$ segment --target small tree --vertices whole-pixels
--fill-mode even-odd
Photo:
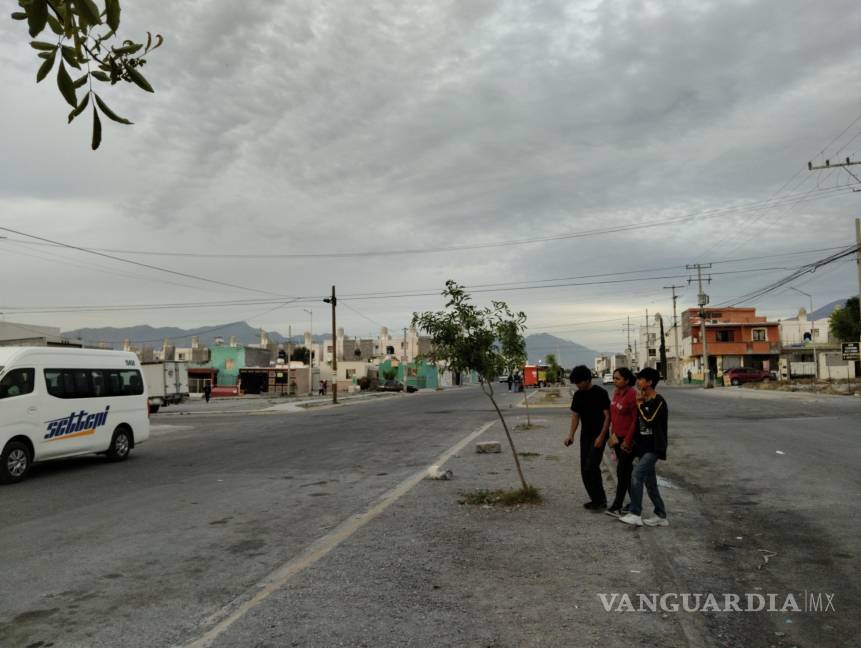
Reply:
[[[290,358],[291,362],[301,362],[307,365],[310,361],[311,351],[306,347],[302,346],[298,346],[291,351]]]
[[[547,375],[547,381],[551,383],[558,383],[562,370],[557,361],[555,354],[549,354],[545,356],[545,363],[547,367],[546,371]]]
[[[851,342],[858,341],[861,336],[861,314],[859,314],[859,300],[857,296],[847,299],[845,306],[834,310],[829,318],[829,325],[832,336],[842,342]]]
[[[496,378],[506,370],[524,364],[526,357],[526,347],[523,333],[526,316],[523,312],[513,313],[505,302],[493,301],[491,307],[480,308],[473,304],[470,297],[461,285],[449,279],[442,294],[446,301],[444,311],[413,313],[412,325],[429,334],[432,339],[434,362],[444,362],[452,372],[474,371],[479,375],[482,389],[493,405],[499,417],[509,443],[520,480],[524,491],[529,490],[508,426],[494,397],[493,385]]]

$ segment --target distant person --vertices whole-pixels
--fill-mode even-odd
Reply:
[[[625,497],[629,494],[633,464],[633,445],[638,423],[637,396],[635,386],[636,379],[629,368],[620,368],[613,372],[613,381],[615,388],[612,398],[610,413],[611,419],[611,431],[608,443],[613,448],[617,461],[617,487],[615,497],[606,513],[617,518],[621,516]]]
[[[634,441],[634,454],[636,463],[633,468],[630,493],[631,497],[629,513],[621,517],[619,521],[636,526],[668,526],[667,513],[658,488],[655,466],[658,460],[666,460],[668,441],[668,407],[663,397],[656,393],[655,388],[660,380],[660,373],[652,368],[646,368],[637,373],[638,401],[638,427]],[[642,499],[644,485],[653,504],[655,517],[642,519]]]
[[[509,391],[512,391],[512,386],[514,381],[511,373],[510,372],[507,378],[507,382]]]
[[[324,381],[320,379],[319,384],[318,395],[324,395]]]
[[[211,398],[212,390],[211,386],[208,382],[204,387],[203,392],[206,403],[209,403]]]
[[[592,384],[592,374],[588,367],[581,365],[572,370],[570,380],[576,387],[571,406],[572,414],[569,433],[563,444],[569,446],[573,444],[577,429],[580,428],[580,458],[581,474],[584,486],[590,499],[584,504],[584,508],[596,511],[606,508],[607,502],[601,472],[601,463],[610,425],[610,412],[611,404],[608,394],[603,388]]]
[[[691,384],[692,382],[692,371],[689,369],[687,372],[687,376],[688,384]]]

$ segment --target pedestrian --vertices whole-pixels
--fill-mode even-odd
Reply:
[[[320,379],[319,384],[318,395],[324,395],[324,381]]]
[[[634,440],[634,450],[635,464],[633,468],[630,491],[631,497],[629,513],[618,519],[624,523],[636,526],[668,526],[667,512],[658,487],[655,467],[658,460],[666,460],[668,441],[668,408],[665,399],[654,390],[661,378],[659,372],[655,369],[647,367],[637,374],[638,400],[638,427]],[[642,519],[642,502],[644,485],[653,504],[655,517]]]
[[[508,390],[512,391],[513,380],[513,376],[510,372],[507,378]]]
[[[584,504],[584,508],[595,511],[606,508],[606,497],[601,474],[601,463],[610,424],[610,398],[603,388],[592,384],[592,373],[588,367],[581,365],[572,370],[570,380],[576,387],[571,406],[572,414],[569,433],[563,444],[569,446],[573,444],[577,429],[580,428],[580,458],[581,474],[584,486],[590,499]]]
[[[638,422],[638,415],[635,384],[636,380],[630,369],[623,367],[613,371],[613,381],[615,388],[612,399],[610,412],[611,422],[611,431],[608,442],[615,454],[617,461],[617,486],[615,498],[605,513],[617,518],[621,516],[625,497],[629,494],[634,457],[633,452],[634,438]]]
[[[691,384],[692,382],[692,371],[689,369],[688,368],[687,374],[688,384]]]
[[[209,403],[211,398],[212,389],[211,388],[211,384],[207,382],[204,387],[203,392],[206,403]]]

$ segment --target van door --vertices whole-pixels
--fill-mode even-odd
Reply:
[[[106,450],[108,443],[103,437],[105,399],[95,398],[95,390],[99,386],[93,378],[94,371],[86,369],[53,369],[49,368],[44,370],[44,378],[48,395],[46,409],[48,416],[44,417],[44,433],[40,441],[41,450],[45,458],[57,457]]]
[[[3,438],[7,439],[19,435],[24,435],[30,439],[35,448],[38,444],[41,430],[39,408],[39,398],[35,388],[35,381],[36,373],[34,368],[15,368],[8,371],[0,381],[0,421],[3,427]]]

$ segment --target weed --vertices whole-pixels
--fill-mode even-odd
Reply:
[[[502,506],[512,506],[528,504],[537,504],[542,503],[543,499],[538,489],[532,485],[525,488],[510,490],[487,490],[483,489],[467,493],[461,492],[460,504],[477,505]]]

